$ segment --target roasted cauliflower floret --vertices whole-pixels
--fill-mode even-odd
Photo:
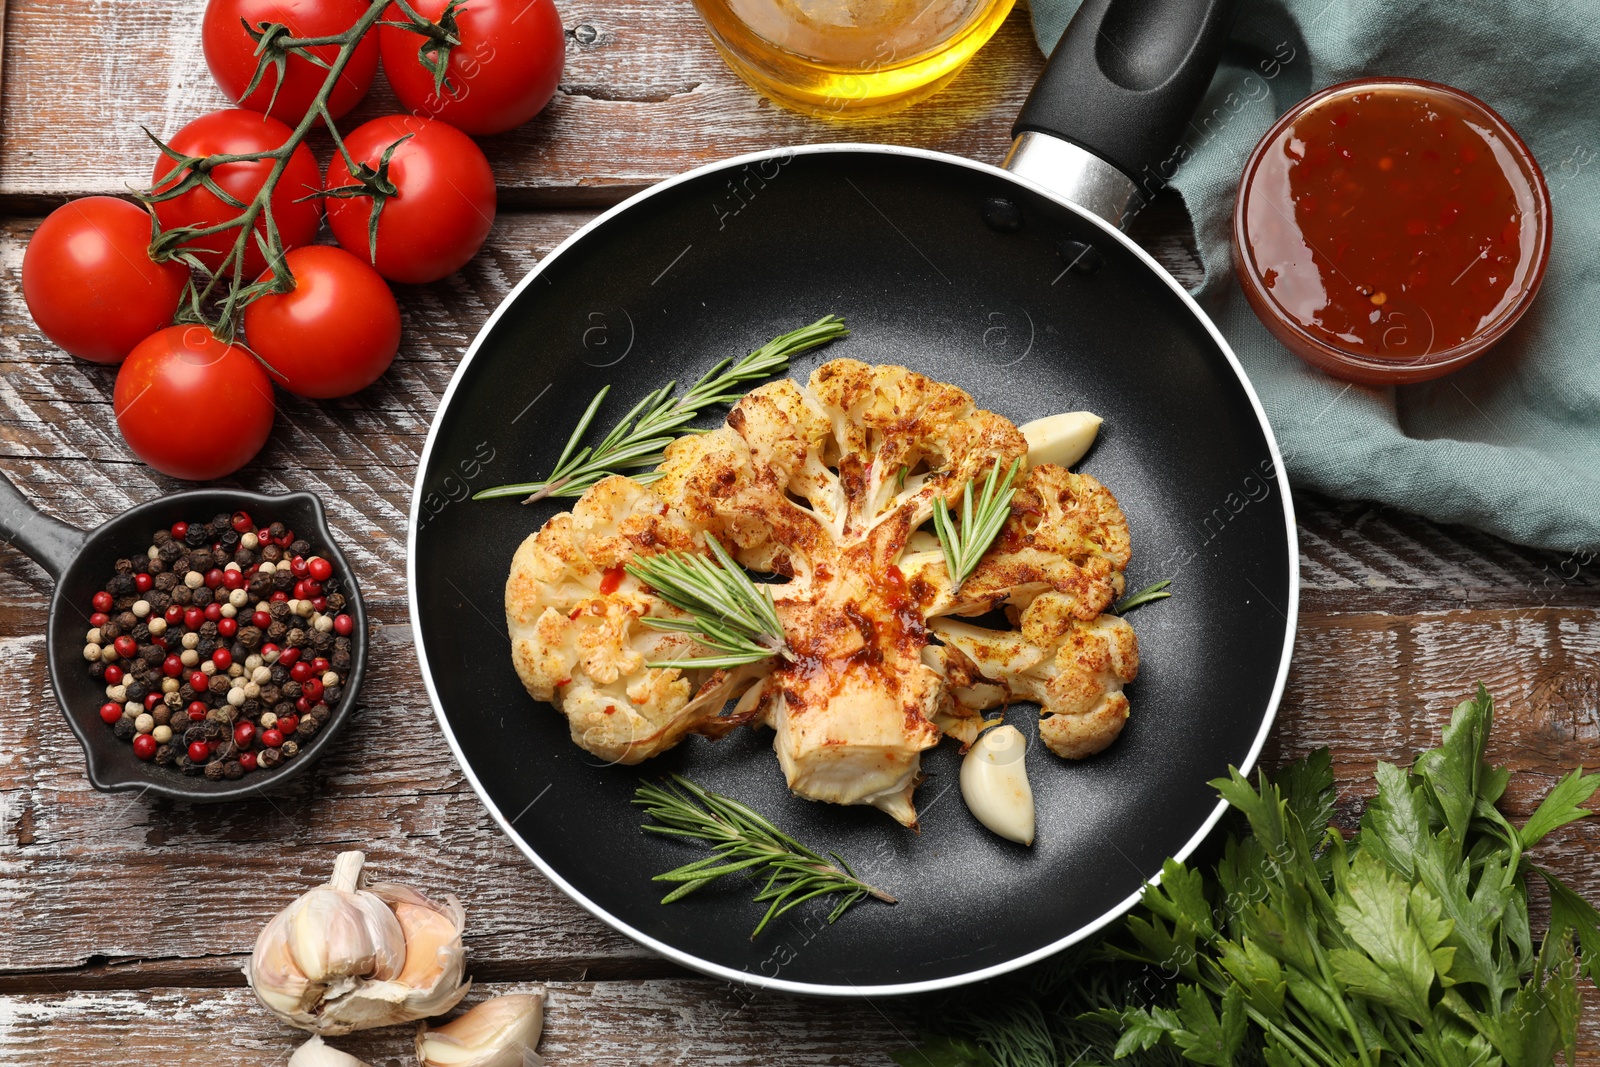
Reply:
[[[553,703],[568,716],[573,741],[604,760],[632,764],[665,750],[693,731],[718,736],[735,724],[721,713],[731,691],[729,672],[646,667],[646,663],[691,658],[698,645],[687,635],[653,629],[638,622],[644,615],[682,616],[621,569],[629,559],[670,549],[703,551],[701,536],[646,489],[626,477],[611,477],[594,486],[569,513],[558,514],[517,548],[506,587],[506,612],[514,666],[531,696]]]
[[[671,443],[650,489],[613,477],[591,489],[569,515],[558,515],[519,549],[506,595],[517,669],[533,696],[554,702],[568,715],[575,742],[603,757],[633,763],[695,733],[717,736],[738,723],[759,720],[775,730],[774,749],[791,790],[810,799],[876,806],[911,827],[922,753],[947,732],[971,743],[986,711],[1013,699],[1037,700],[1045,710],[1041,731],[1052,751],[1080,757],[1108,745],[1128,713],[1121,687],[1137,673],[1137,648],[1125,621],[1101,614],[1121,591],[1129,552],[1128,527],[1110,492],[1092,478],[1046,464],[1020,474],[1009,518],[988,554],[959,589],[953,588],[936,538],[924,530],[939,500],[956,507],[966,485],[1027,456],[1028,442],[1009,420],[978,408],[966,392],[902,368],[835,359],[818,367],[804,387],[785,379],[754,390],[735,405],[723,427]],[[644,665],[705,654],[689,635],[649,629],[640,617],[679,614],[631,577],[614,577],[628,558],[673,549],[705,552],[704,534],[714,536],[744,567],[767,575],[792,656],[719,672]],[[1017,629],[1000,633],[940,616],[978,616],[1003,609]]]

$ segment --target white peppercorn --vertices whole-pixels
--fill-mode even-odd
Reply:
[[[199,656],[197,651],[193,647],[184,649],[180,654],[180,661],[182,665],[187,668],[194,668],[199,662]]]
[[[172,737],[172,731],[170,726],[164,724],[155,726],[151,732],[154,740],[159,744],[164,744],[169,742]]]
[[[204,576],[201,572],[191,570],[184,575],[184,584],[191,590],[199,588],[204,582]]]
[[[199,642],[199,635],[192,631],[184,634],[181,640],[181,645],[184,649],[191,650],[195,649]]]
[[[147,617],[151,611],[151,604],[147,601],[142,599],[135,601],[131,609],[135,616],[142,619]]]
[[[93,627],[87,633],[85,639],[87,643],[96,645],[103,644],[101,631],[99,627]]]
[[[94,643],[89,643],[84,646],[83,653],[84,660],[92,662],[100,659],[103,651],[101,645]]]
[[[168,628],[165,618],[158,615],[150,619],[147,625],[152,636],[157,637],[164,635]]]
[[[141,713],[136,716],[135,723],[135,731],[142,734],[152,732],[155,725],[153,717],[147,713]]]
[[[235,589],[230,592],[228,596],[228,604],[236,608],[244,608],[249,602],[249,597],[248,592],[244,589]]]
[[[247,699],[243,687],[239,688],[233,688],[228,691],[226,699],[229,705],[236,708],[242,706]]]

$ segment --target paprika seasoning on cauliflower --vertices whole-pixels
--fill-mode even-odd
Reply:
[[[1030,443],[1010,420],[978,408],[967,392],[900,367],[838,359],[819,366],[804,387],[787,378],[753,390],[737,403],[720,429],[675,440],[650,487],[616,475],[601,482],[523,543],[514,558],[505,596],[514,663],[530,694],[566,714],[574,742],[603,759],[632,764],[664,751],[692,733],[718,738],[741,723],[767,724],[788,786],[799,796],[842,804],[871,804],[912,828],[921,754],[947,733],[970,744],[987,710],[1017,698],[1040,703],[1042,739],[1059,755],[1078,759],[1113,742],[1129,712],[1122,686],[1137,675],[1137,645],[1128,623],[1105,612],[1122,592],[1130,548],[1127,524],[1111,493],[1093,478],[1045,463],[1020,474],[1006,523],[975,570],[955,588],[936,539],[921,531],[939,499],[956,505],[967,484],[1027,456]],[[719,670],[659,665],[709,654],[692,634],[651,628],[644,616],[686,617],[621,568],[631,559],[671,550],[707,553],[709,533],[744,567],[784,578],[770,587],[792,655]],[[1016,630],[999,632],[956,621],[1002,609]]]

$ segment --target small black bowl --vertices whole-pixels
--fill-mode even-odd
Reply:
[[[50,676],[67,722],[85,751],[87,777],[93,787],[104,792],[137,791],[174,799],[208,802],[256,797],[277,789],[303,773],[336,739],[351,717],[366,663],[367,619],[353,571],[331,535],[320,500],[308,492],[266,495],[231,489],[202,489],[173,494],[129,509],[91,531],[81,531],[41,513],[5,478],[0,476],[0,534],[40,564],[56,581],[47,624],[47,651]],[[105,701],[103,686],[88,673],[81,653],[93,596],[112,575],[115,561],[146,549],[154,533],[180,521],[203,520],[240,510],[267,521],[280,521],[313,544],[334,565],[354,623],[351,663],[339,705],[325,727],[303,746],[297,756],[269,772],[255,771],[236,781],[214,781],[137,759],[128,743],[116,738],[97,712]]]

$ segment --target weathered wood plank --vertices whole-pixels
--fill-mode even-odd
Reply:
[[[888,1052],[909,1046],[912,1032],[901,1004],[805,1000],[697,979],[532,985],[479,984],[467,1004],[507,992],[546,992],[545,1030],[537,1051],[550,1063],[608,1067],[683,1064],[762,1067],[775,1063],[825,1067],[893,1067]],[[106,1063],[171,1063],[188,1052],[198,1062],[281,1066],[307,1035],[273,1020],[244,989],[155,988],[138,992],[62,993],[0,997],[0,1060],[18,1067],[64,1067]],[[413,1026],[366,1031],[329,1042],[374,1065],[412,1063]]]
[[[503,203],[604,203],[691,167],[740,153],[789,144],[846,141],[886,142],[935,148],[998,164],[1009,144],[1011,124],[1042,61],[1021,8],[951,86],[931,100],[897,116],[844,123],[807,118],[773,106],[736,79],[718,56],[691,5],[673,0],[565,0],[559,6],[567,34],[567,65],[560,91],[544,113],[520,130],[482,141],[501,184]],[[73,0],[13,0],[12,36],[30,46],[13,52],[0,124],[8,133],[0,152],[0,205],[11,211],[88,192],[121,190],[148,181],[156,159],[139,126],[166,137],[199,113],[228,105],[206,70],[198,39],[203,0],[159,0],[114,10]],[[343,127],[396,109],[394,98],[380,77],[377,89]]]

